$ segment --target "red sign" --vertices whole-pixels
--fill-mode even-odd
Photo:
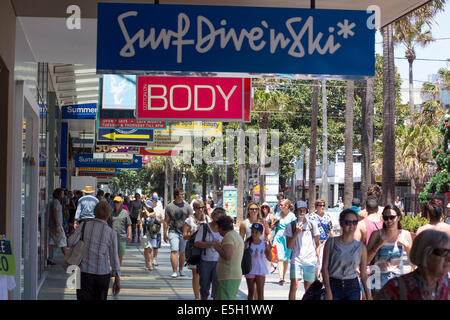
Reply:
[[[178,151],[174,150],[155,150],[147,151],[146,148],[142,147],[140,149],[139,155],[148,156],[176,156],[178,155]]]
[[[176,120],[198,120],[221,121],[244,121],[249,118],[250,103],[251,95],[251,79],[247,78],[218,78],[196,77],[138,77],[137,84],[138,97],[137,106],[137,118],[141,120],[147,119]],[[247,116],[245,110],[248,110]]]
[[[100,118],[99,123],[99,128],[130,128],[153,129],[166,129],[166,121],[150,121],[130,119],[126,119],[104,118]]]

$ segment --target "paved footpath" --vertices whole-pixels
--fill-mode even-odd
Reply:
[[[145,262],[141,246],[136,243],[128,244],[126,253],[123,259],[120,294],[115,298],[110,289],[109,293],[108,300],[194,300],[192,288],[192,271],[185,269],[187,276],[174,279],[170,277],[172,271],[169,258],[170,253],[168,244],[163,242],[162,246],[158,254],[158,261],[159,265],[156,270],[150,271],[145,271]],[[61,266],[59,264],[49,267],[47,278],[41,289],[38,300],[76,300],[76,289],[66,289],[66,281],[69,275],[65,273]],[[283,286],[278,285],[279,277],[276,272],[267,276],[265,288],[265,300],[287,300],[289,289],[289,281]],[[238,295],[239,300],[247,300],[247,283],[243,277]],[[302,284],[299,284],[299,288],[297,298],[300,300],[304,292]],[[56,261],[58,264],[62,259],[62,254],[55,251]],[[286,280],[289,280],[289,269],[286,275]]]

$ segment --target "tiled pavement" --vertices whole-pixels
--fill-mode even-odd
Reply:
[[[148,271],[144,270],[145,264],[143,254],[143,249],[136,243],[128,244],[126,253],[123,259],[121,282],[121,290],[119,295],[114,297],[110,289],[109,293],[108,300],[189,300],[194,299],[192,288],[192,280],[191,271],[186,269],[187,277],[179,277],[173,280],[170,276],[172,272],[169,257],[170,253],[168,244],[164,243],[159,251],[158,258],[159,265],[156,270]],[[68,276],[60,265],[54,265],[49,268],[47,278],[40,291],[38,300],[76,300],[76,289],[66,289],[66,281]],[[282,300],[286,300],[288,296],[289,286],[289,282],[283,286],[278,285],[279,278],[277,273],[267,275],[265,289],[265,299]],[[238,299],[243,300],[247,299],[247,287],[245,279],[243,278],[238,295]],[[57,255],[55,250],[56,262],[60,262],[62,258],[61,252]],[[299,288],[298,293],[298,299],[303,295],[303,290]],[[289,279],[289,270],[286,275],[286,279]]]

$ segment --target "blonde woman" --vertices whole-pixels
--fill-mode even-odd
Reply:
[[[253,223],[261,223],[264,227],[264,231],[262,235],[262,239],[266,238],[267,239],[270,233],[269,227],[265,220],[262,218],[259,206],[253,202],[249,202],[247,209],[246,219],[241,222],[239,230],[240,235],[244,241],[251,236],[251,227]]]

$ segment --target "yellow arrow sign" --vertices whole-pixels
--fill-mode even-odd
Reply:
[[[102,136],[104,137],[112,140],[121,139],[142,139],[146,140],[150,139],[150,135],[142,135],[124,134],[117,134],[114,132]]]

